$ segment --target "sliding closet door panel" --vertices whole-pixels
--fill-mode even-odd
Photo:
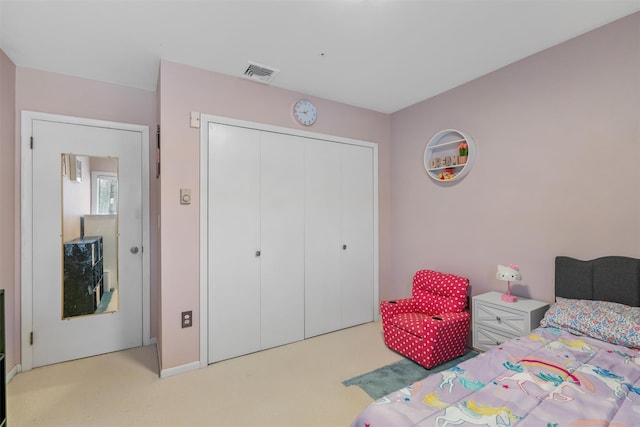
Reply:
[[[342,314],[340,271],[340,259],[342,247],[340,232],[341,215],[340,211],[341,195],[341,187],[340,144],[312,140],[305,145],[305,315],[305,336],[309,337],[340,329],[342,325],[341,312]]]
[[[342,253],[341,265],[342,273],[342,310],[343,328],[372,321],[374,317],[374,234],[373,153],[373,148],[344,144],[342,148],[342,234],[343,244],[345,248]]]
[[[209,263],[208,267],[209,275],[209,363],[260,350],[260,258],[256,255],[260,248],[260,144],[259,133],[242,128],[210,123],[209,134],[209,180],[208,184],[209,234]]]
[[[262,131],[261,152],[261,329],[262,348],[268,348],[304,339],[304,165],[304,138]]]

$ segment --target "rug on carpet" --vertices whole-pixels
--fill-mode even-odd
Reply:
[[[416,363],[408,359],[402,359],[399,361],[372,371],[352,378],[343,382],[343,385],[348,386],[355,385],[361,388],[372,398],[376,400],[390,393],[398,390],[424,378],[430,375],[450,368],[460,363],[477,355],[478,353],[472,350],[468,350],[465,354],[457,358],[432,368],[428,370]]]

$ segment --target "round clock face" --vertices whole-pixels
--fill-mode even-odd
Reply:
[[[293,113],[296,120],[301,124],[307,126],[313,125],[317,118],[317,110],[314,104],[310,101],[302,99],[295,103],[293,109]]]

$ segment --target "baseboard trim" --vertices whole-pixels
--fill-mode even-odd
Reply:
[[[20,364],[16,364],[9,372],[7,372],[6,381],[7,385],[17,374],[17,373],[21,372],[22,369]]]
[[[182,365],[176,367],[165,369],[160,370],[160,378],[166,378],[172,376],[181,374],[199,369],[200,369],[200,362],[196,361],[198,362],[193,362],[188,364]]]

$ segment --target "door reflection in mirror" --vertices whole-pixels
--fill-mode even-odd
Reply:
[[[118,158],[102,157],[64,153],[61,160],[62,170],[62,260],[63,264],[62,295],[62,319],[80,316],[116,312],[119,306],[118,284]]]

